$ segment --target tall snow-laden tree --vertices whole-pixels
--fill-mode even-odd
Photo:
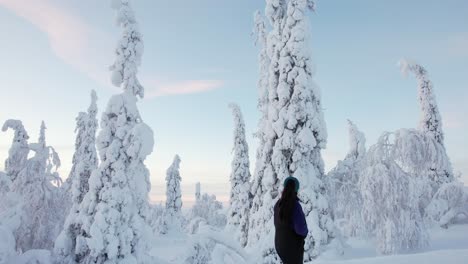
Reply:
[[[29,152],[28,143],[29,136],[20,120],[8,119],[4,124],[1,131],[6,131],[10,129],[14,130],[14,135],[13,139],[12,144],[9,150],[9,155],[5,162],[5,172],[10,179],[11,182],[15,181],[19,173],[24,167],[27,161],[28,156]]]
[[[60,160],[58,155],[52,147],[46,145],[45,134],[46,125],[42,121],[40,132],[39,142],[29,144],[29,148],[36,153],[32,158],[28,159],[25,165],[12,185],[12,191],[20,195],[22,199],[22,207],[21,224],[15,233],[17,249],[23,251],[31,249],[49,249],[53,247],[53,242],[58,234],[59,230],[59,222],[61,218],[61,214],[58,188],[51,183],[58,177],[56,171],[60,165]]]
[[[150,189],[149,172],[143,163],[147,156],[152,152],[154,143],[152,130],[143,122],[137,107],[137,96],[143,98],[144,90],[137,78],[137,72],[143,50],[142,36],[139,32],[133,11],[128,0],[113,1],[112,7],[116,10],[117,18],[117,25],[122,29],[122,34],[115,51],[116,58],[114,63],[111,67],[113,84],[123,89],[122,93],[112,96],[109,101],[101,119],[101,130],[97,138],[97,146],[101,162],[98,168],[92,172],[89,181],[89,190],[81,202],[79,219],[81,226],[76,242],[75,259],[76,263],[155,263],[154,259],[149,256],[151,228],[148,224],[149,211],[148,194]]]
[[[279,53],[283,46],[281,42],[284,18],[286,13],[286,0],[266,0],[265,14],[270,23],[271,29],[267,36],[262,36],[264,27],[260,21],[260,16],[256,21],[257,31],[259,35],[259,40],[264,40],[260,54],[260,69],[259,88],[260,92],[259,107],[262,114],[257,134],[259,141],[256,158],[256,164],[251,189],[253,197],[249,218],[249,222],[248,247],[257,249],[261,239],[273,241],[273,233],[269,227],[273,225],[272,219],[274,202],[278,196],[278,187],[279,183],[271,162],[275,134],[272,128],[273,121],[277,118],[278,113],[276,108],[277,100],[276,91],[278,83],[279,69]],[[279,262],[279,258],[276,255],[272,242],[264,245],[261,249],[261,254],[265,262]]]
[[[400,63],[402,73],[406,75],[409,71],[414,74],[417,80],[418,86],[418,96],[421,112],[419,128],[422,132],[426,133],[435,139],[440,144],[444,147],[444,135],[442,127],[442,121],[437,104],[432,81],[428,78],[427,70],[422,66],[416,63],[406,60],[401,60]],[[452,182],[454,179],[452,168],[448,161],[448,167],[434,167],[430,168],[431,172],[430,178],[434,182],[436,186],[433,186],[435,193],[440,185],[448,182]]]
[[[363,201],[361,215],[362,213],[363,226],[369,234],[375,236],[378,252],[385,254],[392,254],[411,251],[410,250],[425,248],[428,244],[428,237],[419,206],[421,197],[424,193],[419,181],[403,170],[401,165],[395,157],[395,153],[398,152],[398,144],[399,138],[404,137],[406,133],[419,133],[412,131],[401,130],[394,133],[385,133],[379,138],[378,142],[369,149],[366,161],[366,166],[360,178],[359,183]],[[391,141],[392,136],[396,138],[395,141]]]
[[[276,135],[273,148],[272,165],[280,183],[288,176],[296,177],[301,183],[301,190],[299,194],[310,231],[306,239],[304,247],[305,251],[304,260],[309,261],[318,255],[321,251],[323,246],[329,243],[334,235],[334,227],[326,195],[326,190],[324,182],[324,166],[320,150],[326,147],[327,133],[323,115],[320,89],[313,80],[314,70],[310,50],[309,34],[310,30],[307,14],[313,7],[313,2],[309,0],[289,0],[282,35],[282,41],[284,45],[280,52],[279,65],[279,76],[277,90],[277,101],[276,110],[279,116],[273,123],[272,127]]]
[[[171,166],[167,169],[166,178],[166,209],[171,215],[180,214],[182,205],[181,194],[180,184],[181,178],[179,171],[181,159],[178,155],[176,155]]]
[[[80,205],[85,195],[89,190],[89,186],[88,182],[91,174],[97,167],[98,161],[95,143],[96,143],[96,133],[98,124],[96,119],[97,111],[97,105],[96,103],[97,97],[94,89],[91,93],[91,103],[87,112],[80,112],[76,120],[76,126],[75,130],[76,134],[75,147],[75,151],[72,162],[72,168],[68,178],[64,185],[63,190],[65,198],[63,202],[68,201],[67,207],[65,211],[67,215],[63,229],[56,241],[54,250],[57,257],[57,262],[62,263],[74,263],[78,259],[75,255],[76,249],[78,245],[77,240],[81,227],[79,219],[80,211]]]
[[[259,68],[259,74],[260,76],[257,85],[258,93],[259,99],[258,97],[257,107],[261,114],[260,119],[258,123],[258,130],[256,136],[259,141],[259,146],[257,152],[258,159],[256,160],[261,160],[260,157],[262,153],[261,150],[263,149],[266,140],[265,136],[265,128],[268,124],[268,83],[269,67],[270,61],[267,52],[267,23],[265,18],[260,11],[256,11],[254,15],[254,26],[253,33],[255,37],[255,44],[260,46],[260,51],[258,56]]]
[[[366,142],[364,134],[359,130],[355,124],[348,120],[348,125],[350,149],[344,160],[340,161],[327,175],[327,179],[330,183],[328,187],[330,207],[333,209],[335,221],[340,222],[341,229],[346,235],[353,236],[357,235],[362,227],[360,214],[362,203],[362,199],[358,184],[361,171],[363,168],[366,152],[365,142]]]
[[[247,242],[249,224],[248,219],[251,201],[250,194],[250,165],[248,151],[248,146],[245,135],[245,126],[241,110],[237,104],[231,104],[229,105],[232,110],[234,121],[234,134],[233,139],[234,143],[233,150],[233,159],[231,165],[232,169],[230,179],[231,184],[229,209],[228,214],[228,223],[231,228],[233,228],[235,237],[240,242],[242,246],[245,246]]]

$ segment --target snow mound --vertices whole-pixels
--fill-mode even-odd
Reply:
[[[52,260],[51,252],[47,250],[29,250],[18,256],[11,259],[10,259],[8,263],[23,264],[49,264],[53,263]]]

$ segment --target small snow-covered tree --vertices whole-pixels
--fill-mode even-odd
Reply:
[[[427,70],[422,66],[416,63],[406,60],[401,60],[400,63],[402,73],[406,75],[408,72],[412,72],[416,77],[418,84],[418,96],[420,107],[421,116],[420,120],[419,129],[432,137],[444,148],[444,135],[442,127],[442,121],[437,104],[432,81],[428,78]],[[449,160],[447,160],[445,167],[438,167],[434,166],[430,168],[430,175],[428,175],[433,183],[433,192],[435,193],[439,187],[441,185],[448,182],[454,181],[454,175]]]
[[[233,113],[234,121],[234,144],[233,148],[234,154],[231,166],[232,167],[230,179],[231,184],[230,199],[228,215],[228,223],[235,233],[235,237],[239,240],[242,246],[245,246],[247,242],[248,230],[248,216],[251,202],[250,193],[250,165],[248,151],[248,145],[245,136],[245,126],[241,111],[238,105],[234,104],[230,104]]]
[[[96,168],[98,163],[96,147],[96,134],[98,123],[96,116],[97,114],[97,98],[96,93],[93,89],[91,92],[91,103],[86,112],[80,112],[76,119],[76,126],[75,131],[76,135],[75,144],[75,150],[72,161],[72,167],[69,176],[64,184],[63,188],[69,197],[73,205],[79,205],[83,199],[84,195],[89,191],[88,181],[92,171]]]
[[[330,171],[327,176],[330,185],[328,190],[331,204],[330,208],[333,208],[334,217],[337,222],[343,222],[340,226],[345,235],[354,236],[360,231],[361,225],[361,219],[360,215],[362,203],[362,199],[358,184],[360,175],[366,155],[365,138],[364,133],[358,130],[355,124],[348,120],[348,124],[350,149],[344,160],[338,162],[337,166]]]
[[[183,220],[181,211],[182,205],[180,184],[181,178],[179,170],[181,161],[179,156],[175,155],[173,162],[166,172],[166,196],[165,211],[163,216],[160,220],[160,224],[159,230],[160,234],[167,234],[169,231],[174,232],[180,232],[183,224]]]
[[[176,155],[171,166],[167,169],[166,180],[166,209],[169,213],[173,215],[180,214],[182,205],[181,194],[180,184],[181,178],[179,170],[181,161],[180,156]]]
[[[240,247],[237,241],[230,236],[226,236],[224,232],[218,230],[210,226],[205,225],[200,228],[200,232],[193,236],[191,238],[188,244],[188,250],[177,263],[191,264],[222,263],[229,264],[246,263],[252,263],[242,247]]]
[[[97,111],[97,107],[96,103],[97,97],[94,89],[91,93],[91,103],[87,112],[80,112],[76,120],[76,130],[75,151],[72,162],[72,168],[68,178],[62,189],[64,198],[63,203],[67,202],[65,210],[67,215],[63,229],[56,241],[54,250],[57,257],[57,261],[61,263],[75,263],[76,259],[75,253],[77,245],[77,238],[80,231],[81,225],[78,217],[80,213],[80,204],[83,200],[83,198],[89,189],[88,181],[93,170],[97,168],[98,162],[95,143],[96,139],[97,121],[96,117]]]
[[[425,211],[433,196],[438,188],[438,183],[432,180],[434,173],[433,168],[450,168],[451,165],[445,149],[436,139],[429,134],[419,130],[409,129],[400,129],[390,134],[393,141],[391,151],[391,157],[403,171],[412,177],[414,181],[418,182],[416,186],[419,193],[419,209],[422,215],[425,215]]]
[[[164,223],[162,218],[164,217],[165,207],[161,204],[153,204],[155,205],[150,205],[150,216],[149,223],[155,235],[164,233],[168,230],[161,230],[165,228],[167,228],[160,223]]]
[[[203,223],[213,227],[220,228],[224,228],[227,222],[226,215],[222,212],[223,206],[221,202],[217,201],[215,195],[210,195],[205,193],[201,197],[194,205],[191,210],[189,214],[190,214],[189,233],[193,234],[197,232],[199,226]]]
[[[201,189],[200,182],[197,182],[196,184],[195,199],[196,197],[195,201],[199,201],[201,197]]]
[[[53,247],[53,242],[57,236],[59,231],[62,211],[60,210],[59,189],[51,183],[56,181],[58,176],[56,171],[60,165],[60,160],[58,155],[52,147],[46,145],[45,134],[46,125],[42,121],[40,132],[39,142],[29,144],[30,150],[34,151],[35,155],[26,162],[25,167],[21,170],[12,186],[11,190],[21,196],[22,202],[22,207],[21,224],[15,233],[17,250],[25,251],[31,249],[49,249]]]
[[[19,173],[24,167],[26,163],[28,157],[29,151],[28,142],[29,136],[20,120],[8,119],[4,124],[1,131],[6,131],[10,129],[14,130],[14,135],[13,139],[12,144],[9,150],[9,155],[5,162],[5,171],[11,182],[15,181],[15,180]]]
[[[429,218],[437,223],[442,227],[446,227],[450,224],[455,220],[458,215],[463,215],[468,219],[468,194],[464,189],[464,185],[458,181],[454,181],[442,185],[434,196],[427,208],[426,213]]]
[[[137,78],[137,72],[143,50],[143,43],[133,11],[128,0],[115,0],[113,6],[117,15],[117,24],[122,29],[122,34],[115,51],[116,58],[114,63],[111,67],[113,84],[122,88],[123,92],[111,97],[101,119],[101,130],[97,138],[97,146],[101,162],[98,168],[92,172],[89,181],[89,190],[81,202],[79,219],[81,226],[76,242],[75,261],[79,263],[154,263],[153,259],[149,256],[151,228],[148,224],[149,211],[148,194],[150,189],[149,172],[144,163],[145,159],[152,151],[154,143],[152,130],[143,122],[136,104],[138,95],[141,99],[144,94],[144,90]]]
[[[380,253],[387,254],[392,254],[404,252],[414,249],[420,249],[428,246],[428,237],[427,233],[419,206],[422,193],[418,185],[418,181],[408,173],[404,171],[395,156],[397,140],[392,141],[391,137],[399,138],[404,132],[400,134],[384,133],[379,139],[377,143],[370,148],[366,160],[366,166],[359,180],[359,184],[362,196],[362,220],[368,234],[376,237],[377,248]]]

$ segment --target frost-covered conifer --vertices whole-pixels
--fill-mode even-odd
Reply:
[[[268,124],[268,86],[269,88],[268,81],[270,61],[267,52],[267,25],[264,17],[260,11],[256,11],[254,15],[254,26],[253,33],[255,37],[255,44],[260,46],[260,51],[258,56],[259,68],[259,74],[260,76],[257,85],[259,99],[258,97],[257,109],[261,112],[261,116],[258,125],[258,130],[256,136],[260,142],[259,143],[259,147],[257,151],[257,156],[259,156],[263,153],[259,150],[262,150],[265,144],[266,139],[265,136],[265,128]]]
[[[96,134],[98,123],[96,116],[97,114],[97,103],[96,105],[97,98],[96,93],[93,89],[91,92],[91,103],[86,112],[80,112],[76,119],[76,126],[75,131],[76,135],[75,144],[75,152],[72,161],[72,168],[68,177],[64,185],[64,189],[72,199],[73,204],[78,205],[82,201],[84,196],[87,192],[89,190],[88,181],[92,171],[97,167],[98,162],[96,148]]]
[[[422,66],[416,63],[406,60],[401,60],[400,63],[402,73],[406,75],[408,72],[412,72],[415,75],[418,82],[418,89],[419,101],[421,109],[421,116],[419,128],[423,131],[428,133],[432,136],[441,144],[443,144],[444,138],[444,134],[442,128],[442,120],[438,108],[435,96],[433,89],[433,85],[431,81],[427,75],[427,70]]]
[[[310,50],[309,34],[310,30],[307,14],[313,7],[313,2],[309,0],[289,0],[287,8],[287,15],[284,22],[284,28],[282,34],[282,42],[284,46],[279,53],[279,71],[277,91],[277,101],[276,110],[278,115],[272,126],[276,135],[271,160],[277,179],[281,182],[288,176],[296,177],[301,183],[301,190],[299,194],[310,231],[306,239],[304,247],[305,251],[304,260],[309,261],[320,253],[324,245],[328,244],[333,236],[334,227],[325,191],[324,176],[324,166],[320,151],[326,146],[327,133],[322,110],[321,93],[319,88],[312,79],[314,72]]]
[[[278,195],[278,180],[272,166],[271,159],[275,134],[272,128],[273,120],[277,117],[276,102],[276,91],[278,82],[279,70],[279,54],[282,47],[281,40],[284,19],[286,12],[286,0],[266,0],[265,14],[269,21],[271,26],[271,31],[267,34],[265,44],[260,53],[261,58],[259,62],[260,66],[260,76],[259,80],[260,90],[259,106],[262,113],[262,117],[259,123],[259,130],[256,134],[259,139],[259,145],[257,150],[255,170],[251,188],[251,192],[253,197],[249,218],[248,246],[257,250],[261,239],[270,240],[270,243],[260,249],[264,258],[265,262],[279,262],[279,258],[275,254],[272,242],[272,237],[273,233],[269,227],[273,225],[272,219],[274,202]],[[262,26],[256,19],[256,26],[260,25],[258,32],[260,41],[262,38]]]
[[[401,60],[400,63],[402,73],[406,74],[411,71],[416,77],[418,84],[418,96],[421,112],[419,128],[422,132],[426,133],[435,139],[440,144],[444,147],[444,135],[442,127],[442,119],[440,115],[434,92],[432,81],[428,78],[427,70],[422,66],[416,63],[406,60]],[[434,182],[433,187],[433,192],[436,192],[440,185],[454,180],[453,172],[449,161],[447,161],[448,167],[435,167],[430,168],[430,179]]]
[[[241,111],[238,105],[234,104],[230,104],[233,113],[234,123],[234,134],[233,159],[231,165],[232,169],[230,179],[231,184],[230,199],[230,205],[228,215],[228,223],[235,233],[235,238],[239,240],[242,246],[245,246],[247,242],[248,230],[249,226],[248,217],[251,202],[250,193],[250,165],[248,151],[248,145],[245,136],[245,125]]]
[[[358,130],[357,126],[349,120],[348,123],[350,147],[349,151],[344,160],[338,162],[337,166],[330,171],[327,176],[330,185],[328,190],[329,194],[330,203],[334,213],[334,217],[337,222],[343,222],[339,225],[346,235],[353,236],[357,234],[362,227],[360,214],[362,203],[362,199],[358,184],[359,180],[359,176],[363,167],[364,159],[366,154],[365,139],[364,133]]]
[[[180,214],[182,205],[181,194],[180,184],[181,178],[179,171],[180,163],[181,162],[180,157],[176,155],[171,166],[167,169],[166,180],[166,211],[172,215]]]
[[[428,237],[426,229],[424,225],[420,208],[420,200],[423,193],[419,187],[420,183],[416,178],[411,176],[408,172],[404,171],[396,158],[399,146],[398,145],[399,139],[407,133],[418,133],[418,132],[402,130],[395,133],[385,133],[379,138],[378,142],[369,149],[366,161],[366,167],[360,178],[359,183],[363,201],[362,208],[362,214],[363,226],[369,234],[376,237],[377,248],[380,253],[387,254],[392,254],[404,252],[414,249],[420,249],[426,247],[428,243]],[[391,140],[392,136],[397,139]]]
[[[58,155],[52,147],[46,145],[45,134],[46,125],[42,121],[40,132],[39,142],[29,144],[29,148],[36,153],[32,158],[28,159],[24,167],[13,184],[11,190],[21,196],[22,200],[22,207],[21,224],[15,233],[17,249],[24,251],[31,249],[50,249],[59,232],[62,210],[60,210],[59,189],[51,183],[56,180],[58,176],[56,171],[60,165],[60,160]]]
[[[154,143],[152,130],[143,122],[136,104],[137,96],[143,97],[144,91],[137,78],[137,69],[140,64],[143,49],[143,45],[133,11],[128,0],[113,1],[113,5],[117,15],[117,24],[122,29],[122,34],[116,49],[116,59],[111,68],[112,72],[112,83],[122,88],[123,92],[111,97],[101,119],[101,130],[97,138],[97,146],[101,162],[98,168],[92,172],[89,181],[89,190],[81,202],[79,219],[81,226],[76,242],[75,261],[79,263],[155,263],[148,254],[151,229],[148,224],[149,211],[148,194],[150,189],[149,172],[144,164],[144,160],[152,151]]]
[[[333,223],[325,194],[325,186],[323,182],[323,162],[321,157],[320,150],[325,147],[327,134],[323,117],[319,88],[315,85],[312,79],[313,71],[309,45],[309,29],[307,13],[315,5],[309,0],[271,1],[267,0],[265,12],[271,23],[271,29],[267,39],[267,52],[269,60],[268,83],[268,120],[267,125],[263,127],[266,140],[257,160],[252,191],[254,197],[251,212],[248,246],[253,246],[260,239],[272,241],[272,234],[267,228],[271,225],[273,202],[278,198],[280,182],[288,176],[296,176],[304,187],[300,193],[308,223],[311,231],[306,239],[305,250],[305,260],[307,261],[318,255],[323,245],[328,244],[332,236]],[[279,261],[275,253],[272,242],[262,249],[263,262],[272,263]]]
[[[65,211],[67,215],[65,222],[64,227],[56,241],[54,250],[57,257],[57,262],[64,263],[75,263],[75,252],[77,245],[77,236],[79,235],[81,224],[78,217],[80,213],[80,204],[83,200],[83,198],[89,189],[88,181],[93,170],[97,168],[98,162],[95,143],[96,139],[97,121],[96,117],[97,111],[97,107],[96,103],[97,97],[94,89],[91,93],[91,103],[87,112],[80,112],[76,120],[76,130],[75,151],[72,162],[72,168],[69,177],[65,183],[62,191],[64,192],[64,199],[62,202],[67,202]]]
[[[28,146],[28,142],[29,136],[20,120],[8,119],[4,124],[1,131],[6,131],[10,129],[14,130],[14,135],[13,139],[12,144],[9,151],[9,155],[5,162],[5,171],[11,182],[15,181],[15,180],[19,173],[24,167],[26,163],[28,156],[29,150]]]

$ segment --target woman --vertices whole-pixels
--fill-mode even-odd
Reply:
[[[281,197],[275,205],[274,210],[275,240],[275,247],[278,254],[284,264],[296,264],[303,263],[304,247],[304,242],[306,235],[307,237],[308,230],[304,214],[297,195],[299,188],[299,181],[293,177],[287,177],[284,182],[284,188]]]

